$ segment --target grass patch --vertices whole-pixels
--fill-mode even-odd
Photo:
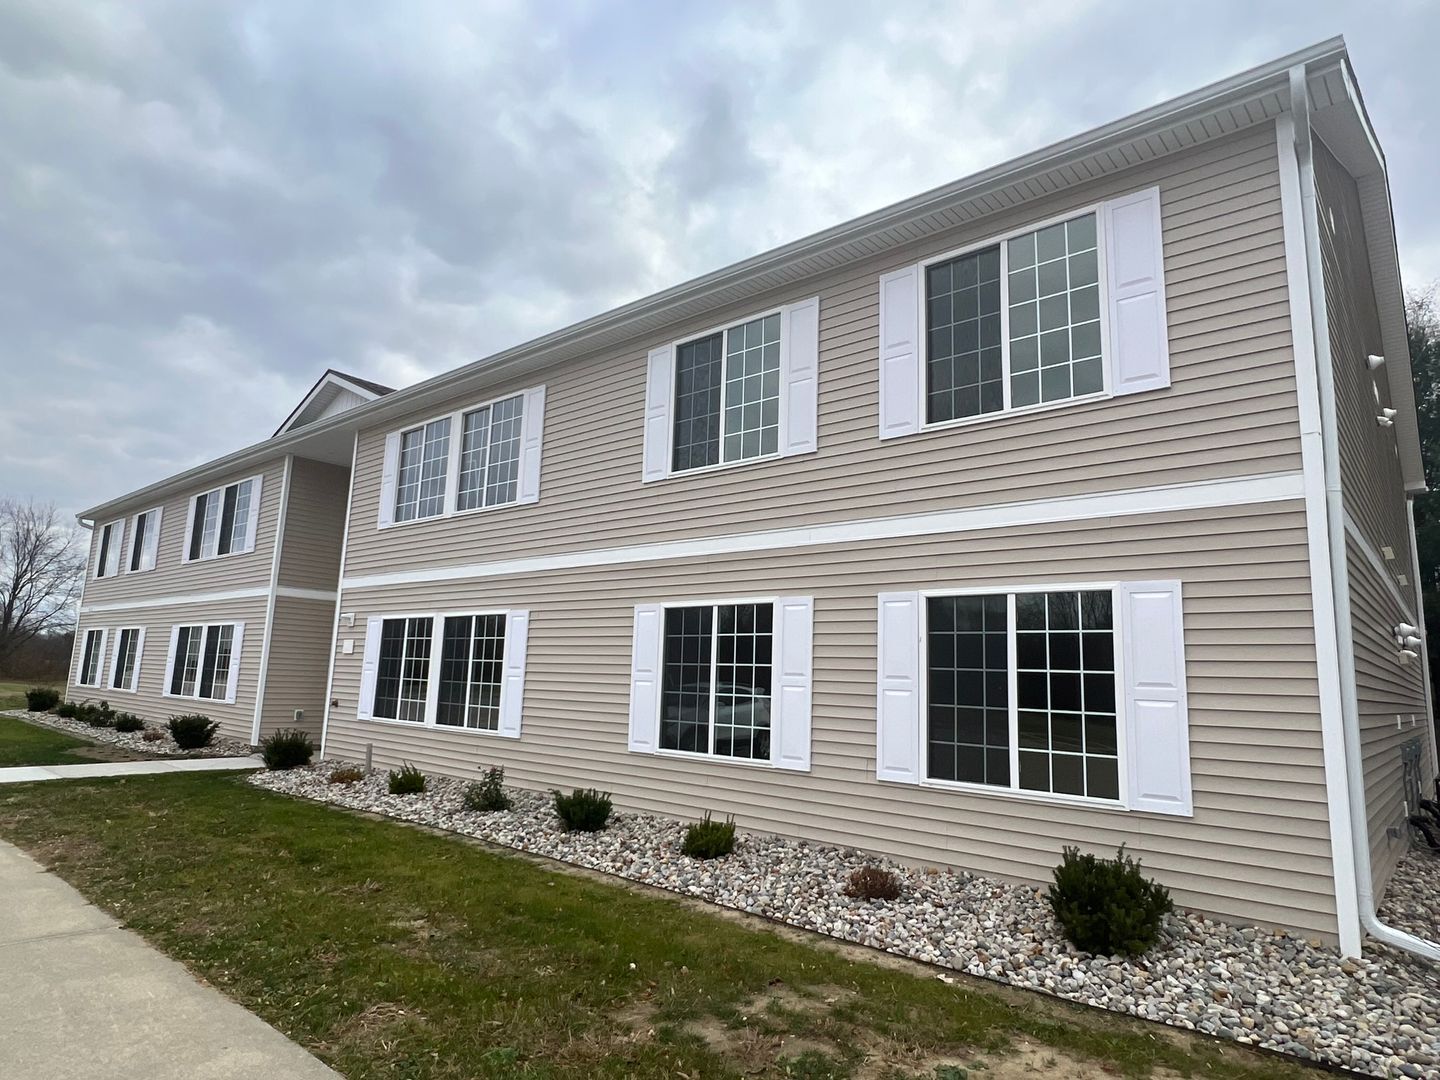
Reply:
[[[92,749],[93,744],[57,731],[38,727],[11,717],[0,716],[0,768],[23,766],[93,763],[96,759],[94,755],[75,752]]]
[[[40,686],[52,687],[61,693],[63,698],[64,686],[60,683],[0,681],[0,710],[22,709],[26,707],[25,691]]]
[[[1032,1046],[1049,1058],[1112,1075],[1180,1074],[1233,1079],[1306,1075],[1300,1067],[1151,1026],[1005,990],[946,983],[701,910],[692,904],[554,869],[448,837],[262,792],[232,777],[197,774],[0,788],[0,835],[32,851],[101,906],[354,1080],[495,1078],[804,1076],[841,1078],[934,1077],[940,1068],[982,1067],[992,1080],[1008,1077]]]

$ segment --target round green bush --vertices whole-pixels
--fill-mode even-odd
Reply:
[[[1125,854],[1123,844],[1114,859],[1104,859],[1069,846],[1064,848],[1062,862],[1054,871],[1054,882],[1048,892],[1049,903],[1067,938],[1083,951],[1099,955],[1139,955],[1155,945],[1165,917],[1174,907],[1167,889],[1142,875],[1140,863]]]

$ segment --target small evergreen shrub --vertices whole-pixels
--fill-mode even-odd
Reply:
[[[65,701],[56,707],[56,713],[59,717],[73,719],[77,718],[79,704],[69,701]]]
[[[604,829],[613,807],[609,793],[602,793],[595,789],[577,789],[567,796],[558,791],[552,791],[555,811],[568,831],[596,832]]]
[[[310,764],[316,749],[307,733],[297,730],[284,729],[275,732],[263,739],[261,744],[262,756],[268,770],[286,770]]]
[[[405,763],[397,770],[390,771],[388,775],[388,789],[390,794],[394,795],[417,794],[426,791],[427,781],[425,775],[418,768],[411,764]]]
[[[343,765],[333,769],[328,778],[328,784],[351,784],[364,779],[366,773],[356,765]]]
[[[119,732],[134,732],[143,731],[146,726],[144,720],[135,714],[127,712],[117,712],[113,724],[114,729]]]
[[[496,812],[509,810],[514,803],[503,787],[504,773],[504,766],[492,766],[485,771],[481,779],[468,785],[464,793],[464,804],[466,809],[478,812]]]
[[[733,851],[735,840],[735,826],[732,817],[722,822],[713,821],[708,811],[702,820],[689,825],[682,846],[682,853],[689,857],[702,860],[718,858],[729,854]]]
[[[27,710],[33,712],[45,712],[56,707],[60,700],[60,694],[52,688],[46,687],[35,687],[26,691]]]
[[[116,710],[103,698],[98,704],[97,708],[102,722],[101,726],[113,726],[114,720],[117,714]]]
[[[1167,889],[1142,875],[1140,863],[1125,854],[1123,844],[1114,859],[1103,859],[1071,847],[1064,848],[1062,862],[1054,869],[1054,883],[1048,891],[1048,900],[1067,938],[1080,949],[1093,954],[1116,955],[1139,955],[1155,945],[1165,917],[1174,907]]]
[[[901,881],[895,873],[885,868],[870,865],[866,865],[853,870],[848,878],[844,891],[847,896],[868,901],[879,900],[896,900],[901,894]]]
[[[104,728],[112,725],[114,714],[112,710],[87,702],[76,705],[75,719],[93,728]]]
[[[153,729],[146,729],[142,735],[142,740],[150,743],[162,741],[165,736],[163,732]]]
[[[170,717],[166,725],[173,739],[181,749],[197,749],[209,746],[219,725],[202,714],[186,714]]]

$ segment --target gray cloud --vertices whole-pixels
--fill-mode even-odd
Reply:
[[[73,510],[266,436],[327,364],[401,385],[1068,135],[1338,31],[1346,32],[1369,107],[1389,156],[1405,272],[1412,287],[1440,277],[1440,206],[1434,124],[1421,93],[1440,14],[1423,1],[1392,6],[1383,20],[1358,3],[1162,5],[949,3],[761,2],[715,7],[587,2],[562,6],[427,0],[401,5],[7,0],[0,13],[0,494],[36,495]]]

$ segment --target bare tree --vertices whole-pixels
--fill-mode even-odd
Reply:
[[[67,524],[53,505],[0,499],[0,671],[4,671],[15,652],[38,636],[72,629],[75,619],[74,604],[79,592],[87,559],[76,526]]]

